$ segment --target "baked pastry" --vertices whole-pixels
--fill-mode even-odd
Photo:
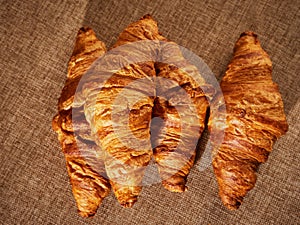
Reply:
[[[90,127],[85,118],[83,109],[83,105],[74,105],[74,96],[79,82],[82,77],[90,66],[95,60],[106,52],[105,44],[97,39],[93,30],[89,28],[81,28],[78,33],[76,40],[75,47],[68,65],[68,70],[67,79],[59,99],[57,115],[53,119],[52,124],[53,128],[57,133],[65,157],[68,172],[72,186],[73,195],[76,201],[80,216],[86,217],[94,215],[102,201],[110,193],[110,185],[104,170],[104,165],[100,150],[93,140],[91,133]],[[76,107],[76,115],[72,112]],[[76,121],[74,124],[71,120]]]
[[[158,130],[155,136],[154,158],[157,164],[162,181],[163,186],[168,190],[174,192],[182,192],[187,189],[186,184],[187,177],[194,163],[196,152],[197,143],[205,127],[205,121],[209,103],[209,97],[213,95],[214,89],[209,85],[206,82],[199,72],[197,67],[188,62],[184,57],[180,48],[176,43],[168,41],[161,42],[160,53],[160,61],[155,64],[156,72],[157,70],[156,89],[157,95],[155,99],[153,114],[154,117],[159,117],[164,120],[164,124]]]
[[[229,209],[237,209],[240,205],[245,195],[254,187],[256,180],[256,172],[260,164],[266,161],[274,143],[281,136],[287,132],[288,128],[282,100],[278,87],[272,80],[272,64],[268,55],[262,48],[256,34],[252,32],[243,32],[235,45],[233,58],[231,61],[221,82],[221,87],[226,105],[219,105],[218,107],[225,119],[225,123],[219,123],[219,118],[212,113],[209,122],[209,127],[211,131],[211,140],[214,145],[213,156],[213,166],[219,187],[219,194],[224,205]],[[217,105],[221,96],[221,95],[214,100]],[[220,145],[216,142],[224,135]]]
[[[159,43],[153,45],[141,44],[135,43],[139,41],[159,40],[160,36],[158,32],[157,23],[153,20],[151,16],[147,15],[139,20],[131,24],[122,32],[113,48],[92,71],[91,75],[87,80],[85,87],[89,87],[89,93],[86,94],[85,113],[86,117],[90,123],[97,143],[103,150],[105,154],[104,160],[106,171],[115,195],[120,204],[125,207],[132,207],[135,202],[142,189],[142,181],[145,170],[152,156],[152,150],[150,140],[150,124],[155,93],[155,88],[153,79],[155,75],[154,61],[156,56]],[[134,58],[139,59],[145,58],[150,60],[128,64],[122,62],[122,59]],[[104,86],[95,85],[100,83]],[[106,74],[111,74],[111,76],[106,76]],[[134,83],[140,81],[143,83]]]

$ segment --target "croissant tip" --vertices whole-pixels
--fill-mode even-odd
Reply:
[[[246,31],[242,33],[241,33],[239,38],[238,39],[234,48],[234,52],[235,52],[243,46],[244,46],[246,42],[248,44],[251,45],[259,45],[260,43],[257,37],[258,37],[257,34],[256,34],[252,31]]]
[[[140,19],[153,19],[153,17],[149,14],[147,14],[145,15]]]
[[[82,211],[78,211],[78,212],[80,216],[85,218],[92,217],[94,216],[96,212],[90,212]]]
[[[252,31],[247,31],[243,32],[240,36],[240,38],[244,36],[251,36],[255,38],[257,38],[257,34],[256,34]]]
[[[239,208],[240,204],[241,203],[237,204],[228,204],[224,203],[225,207],[228,209],[234,211],[232,210],[237,210]]]
[[[82,27],[79,29],[78,34],[86,33],[87,32],[93,30],[89,27],[87,26],[83,26],[85,27]]]
[[[242,198],[239,199],[233,196],[225,195],[224,193],[220,192],[219,195],[225,207],[230,210],[236,210],[240,207],[242,199]]]
[[[96,38],[96,35],[93,29],[87,26],[83,26],[85,27],[81,27],[78,31],[77,36],[77,41],[84,42],[82,43],[87,42],[87,38],[88,36],[91,37]],[[76,47],[76,42],[75,45]]]
[[[179,185],[170,183],[166,181],[163,181],[162,184],[165,189],[169,191],[174,192],[180,193],[184,192],[188,190],[188,189],[189,188],[184,185]]]
[[[132,207],[136,202],[138,200],[134,199],[136,200],[125,201],[127,202],[122,202],[120,203],[122,207],[127,208],[132,208]]]

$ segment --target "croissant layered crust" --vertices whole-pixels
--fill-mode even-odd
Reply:
[[[155,100],[155,104],[153,116],[162,118],[165,122],[163,126],[158,131],[154,149],[154,158],[157,164],[162,181],[163,186],[168,190],[175,192],[182,192],[187,189],[186,184],[187,177],[194,163],[196,152],[196,145],[205,127],[205,119],[209,104],[208,99],[214,93],[214,89],[205,82],[198,70],[197,67],[189,63],[183,56],[180,48],[176,43],[168,41],[169,42],[161,42],[160,51],[160,61],[155,64],[157,73],[157,77],[163,79],[157,79],[157,96]]]
[[[105,68],[101,67],[95,69],[89,81],[91,86],[99,80],[98,75],[112,73],[101,88],[96,87],[90,91],[85,104],[85,114],[90,120],[97,144],[105,151],[104,161],[107,174],[116,197],[122,206],[127,207],[132,207],[140,193],[142,189],[142,181],[146,167],[150,162],[152,155],[152,150],[150,140],[150,124],[154,102],[155,88],[153,79],[155,75],[154,61],[149,60],[157,55],[155,45],[149,49],[139,48],[130,44],[138,41],[157,40],[161,39],[158,30],[157,24],[150,15],[146,15],[138,21],[131,24],[122,32],[112,49],[112,54],[104,56]],[[122,60],[129,56],[130,58],[150,58],[148,61],[130,64],[118,69],[115,71],[115,63],[118,67],[118,59]],[[131,83],[145,79],[146,87],[143,84],[130,87]],[[152,53],[152,58],[147,56]],[[108,68],[113,68],[110,72]],[[125,87],[129,88],[124,91]]]
[[[109,193],[110,189],[110,184],[105,173],[103,158],[102,154],[98,147],[93,140],[91,133],[90,127],[85,118],[83,106],[74,106],[74,97],[79,81],[83,75],[95,60],[106,52],[105,45],[97,39],[94,32],[89,28],[81,28],[77,35],[75,47],[68,65],[68,70],[67,79],[59,99],[58,108],[58,113],[53,119],[52,124],[53,128],[57,133],[66,161],[67,170],[69,175],[72,188],[73,195],[76,201],[77,207],[80,215],[86,217],[94,215],[102,201]],[[73,115],[74,108],[76,108],[76,115]],[[73,123],[72,119],[77,122]]]
[[[266,161],[275,141],[287,131],[288,127],[284,111],[282,99],[277,86],[272,80],[272,64],[270,58],[262,48],[256,34],[252,32],[244,32],[235,45],[233,58],[229,65],[221,82],[221,87],[225,103],[226,110],[220,111],[223,115],[225,119],[225,125],[220,127],[216,126],[218,117],[211,117],[209,123],[212,135],[212,141],[216,146],[213,151],[213,167],[219,186],[219,194],[225,206],[230,209],[237,209],[240,205],[246,193],[254,187],[256,180],[256,172],[260,164]],[[216,144],[221,136],[220,133],[223,133],[223,140],[220,145]],[[224,109],[224,105],[219,105],[219,109]],[[217,100],[222,96],[218,96],[215,102],[222,102]]]

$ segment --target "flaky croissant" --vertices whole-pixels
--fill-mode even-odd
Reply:
[[[85,114],[90,122],[91,126],[99,145],[104,150],[105,154],[104,162],[107,174],[116,197],[122,206],[127,207],[131,207],[136,201],[142,189],[142,181],[145,170],[152,156],[152,152],[150,140],[150,123],[155,93],[155,89],[153,81],[155,74],[154,61],[152,60],[130,64],[128,65],[118,64],[120,59],[130,56],[132,58],[147,58],[149,53],[153,55],[150,59],[155,58],[157,50],[155,46],[149,49],[139,48],[132,45],[122,48],[116,48],[123,45],[145,40],[159,40],[160,38],[156,22],[148,14],[138,21],[129,25],[120,35],[110,54],[106,55],[100,63],[104,62],[103,66],[96,66],[90,78],[88,78],[87,86],[91,87],[99,81],[99,77],[111,72],[111,76],[106,79],[103,87],[99,88],[96,86],[90,89],[89,94],[86,95]],[[146,80],[147,85],[136,85],[128,89],[124,93],[124,88],[131,85],[135,80]],[[140,100],[136,102],[130,102],[135,96],[139,96]],[[121,67],[109,70],[110,64],[112,68],[116,65]]]
[[[82,105],[74,106],[74,97],[79,81],[93,62],[99,57],[104,54],[106,50],[104,44],[96,38],[95,33],[89,28],[81,28],[78,33],[76,40],[75,47],[68,65],[68,70],[67,79],[59,99],[58,108],[58,113],[53,119],[52,123],[53,129],[57,132],[59,141],[60,141],[65,158],[68,172],[72,186],[73,194],[77,204],[78,210],[81,216],[86,217],[94,215],[102,201],[109,193],[110,189],[110,185],[105,173],[103,160],[100,152],[91,135],[90,127],[85,118]],[[74,108],[76,108],[76,115],[73,115]],[[72,123],[72,119],[76,121],[76,123]]]
[[[252,32],[243,32],[235,45],[234,55],[221,82],[221,87],[225,101],[226,111],[223,104],[218,106],[222,113],[225,119],[225,124],[219,123],[218,118],[212,113],[209,122],[209,126],[211,133],[211,139],[214,146],[213,153],[213,166],[219,187],[219,194],[224,205],[230,209],[237,209],[240,205],[246,193],[254,187],[256,180],[256,172],[260,164],[266,161],[274,143],[280,136],[287,132],[288,126],[286,120],[282,99],[277,86],[272,80],[272,64],[270,59],[266,52],[262,49],[256,35]],[[223,136],[223,139],[219,146],[218,139]],[[217,105],[221,96],[215,99]]]
[[[155,141],[156,145],[154,149],[154,157],[157,164],[162,181],[163,186],[168,190],[175,192],[182,192],[186,190],[186,179],[194,163],[196,152],[196,146],[199,139],[205,126],[205,120],[207,111],[209,104],[207,97],[211,96],[214,90],[211,86],[207,84],[199,72],[196,66],[189,63],[184,57],[179,47],[175,42],[161,42],[160,53],[160,61],[155,64],[157,75],[156,91],[157,95],[154,106],[153,116],[162,118],[165,124],[157,132]]]

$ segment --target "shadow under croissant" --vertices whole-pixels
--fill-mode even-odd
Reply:
[[[202,134],[197,143],[196,149],[195,164],[197,164],[203,155],[205,150],[206,151],[207,151],[206,147],[207,147],[209,140],[210,136],[209,134],[208,127],[206,125],[203,131]],[[205,124],[207,125],[209,119],[210,113],[210,108],[208,108],[207,111],[205,120]],[[209,166],[211,162],[211,157],[210,159],[206,159],[209,161]],[[207,150],[210,151],[210,149]]]

